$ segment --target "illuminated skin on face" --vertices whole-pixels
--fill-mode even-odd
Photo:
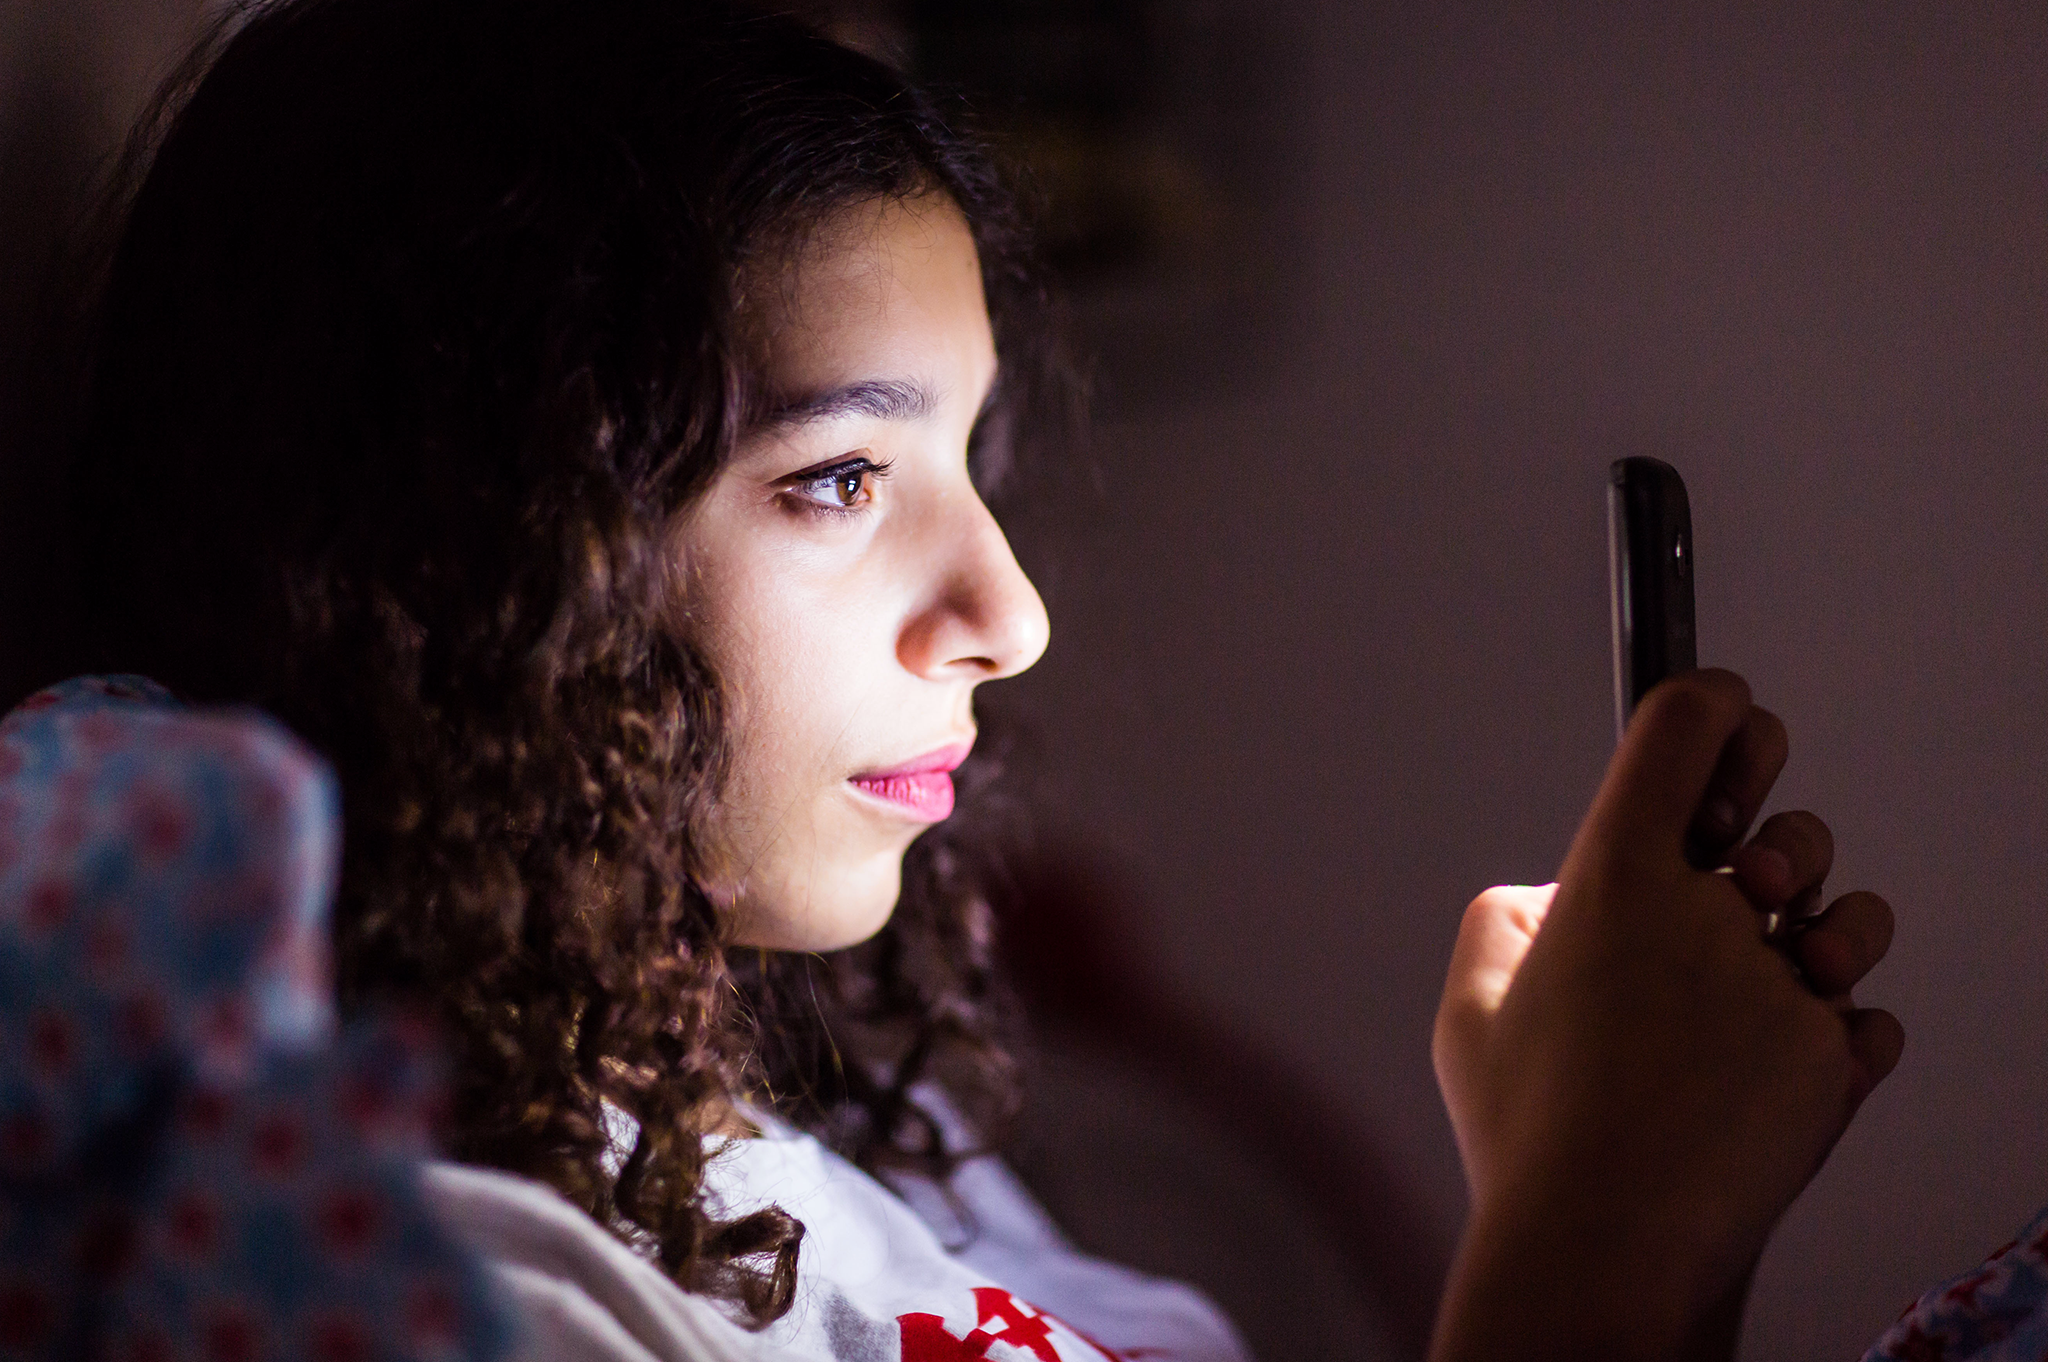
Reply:
[[[926,768],[957,763],[975,734],[974,687],[1028,668],[1048,643],[1047,613],[969,477],[967,443],[995,378],[996,358],[975,248],[966,221],[950,199],[932,194],[905,202],[866,202],[837,215],[746,308],[771,415],[752,431],[678,528],[690,633],[725,686],[733,764],[717,807],[700,833],[706,888],[725,913],[735,943],[776,949],[829,950],[860,942],[884,925],[899,896],[903,852],[951,807],[950,779]]]

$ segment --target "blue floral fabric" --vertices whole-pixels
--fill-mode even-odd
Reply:
[[[2048,1358],[2048,1210],[2044,1210],[2011,1241],[1975,1270],[1931,1290],[1910,1306],[1866,1355],[1863,1362],[2024,1362]]]
[[[488,1362],[507,1353],[513,1336],[481,1266],[428,1216],[416,1182],[440,1081],[425,1030],[398,1017],[336,1036],[326,942],[339,835],[336,787],[325,767],[277,724],[254,712],[193,712],[139,677],[80,678],[36,694],[0,722],[0,1358],[88,1358],[119,1362],[402,1362]]]

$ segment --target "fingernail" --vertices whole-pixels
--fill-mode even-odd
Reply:
[[[1791,890],[1792,868],[1789,859],[1783,852],[1771,847],[1751,847],[1748,853],[1750,879],[1764,881],[1764,886],[1780,894],[1789,894]]]
[[[1702,811],[1704,820],[1710,828],[1723,835],[1732,835],[1737,827],[1738,811],[1732,798],[1724,794],[1715,794],[1707,800]]]

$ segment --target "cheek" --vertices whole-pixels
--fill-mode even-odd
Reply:
[[[735,769],[750,772],[752,783],[782,786],[828,778],[833,784],[852,773],[851,763],[874,754],[864,749],[877,731],[887,732],[887,708],[901,698],[888,582],[876,580],[872,558],[849,564],[809,561],[802,553],[764,555],[708,577],[702,646],[724,689]]]
[[[907,695],[890,622],[895,591],[876,573],[886,554],[844,555],[847,561],[772,545],[771,528],[752,521],[755,532],[693,544],[688,634],[719,680],[729,761],[725,784],[696,832],[705,889],[726,908],[738,944],[785,949],[829,949],[864,938],[885,921],[895,902],[902,852],[916,829],[876,818],[846,785],[847,776],[902,754]]]
[[[831,628],[796,627],[786,622],[751,633],[744,645],[712,658],[726,692],[729,739],[736,777],[744,772],[750,784],[783,787],[815,783],[846,760],[845,745],[863,710],[862,697],[872,684],[854,649]]]
[[[897,899],[902,852],[911,833],[875,822],[844,783],[859,760],[851,744],[871,719],[879,697],[861,681],[862,668],[833,648],[834,634],[806,632],[775,647],[767,637],[731,661],[736,671],[729,736],[732,763],[724,791],[708,816],[700,841],[706,860],[707,888],[725,909],[735,944],[787,950],[830,950],[864,940],[886,921]]]
[[[715,860],[761,867],[765,860],[798,859],[821,866],[862,849],[844,845],[844,781],[867,754],[862,747],[887,710],[888,667],[894,664],[893,647],[877,633],[873,616],[849,604],[861,599],[857,590],[806,590],[803,581],[755,573],[711,577],[717,609],[699,611],[699,643],[723,690],[729,764],[726,783],[706,829],[706,850]]]

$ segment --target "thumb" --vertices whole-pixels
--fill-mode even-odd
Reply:
[[[1554,883],[1541,886],[1497,886],[1482,893],[1467,907],[1452,956],[1438,1016],[1439,1040],[1467,1053],[1483,1040],[1484,1029],[1499,1008],[1543,922],[1558,887]]]
[[[1710,668],[1673,678],[1653,688],[1634,714],[1567,860],[1568,868],[1588,856],[1604,856],[1624,848],[1642,850],[1676,867],[1683,856],[1686,836],[1728,744],[1743,728],[1753,707],[1748,684],[1732,672]],[[1559,876],[1570,883],[1571,873]]]

